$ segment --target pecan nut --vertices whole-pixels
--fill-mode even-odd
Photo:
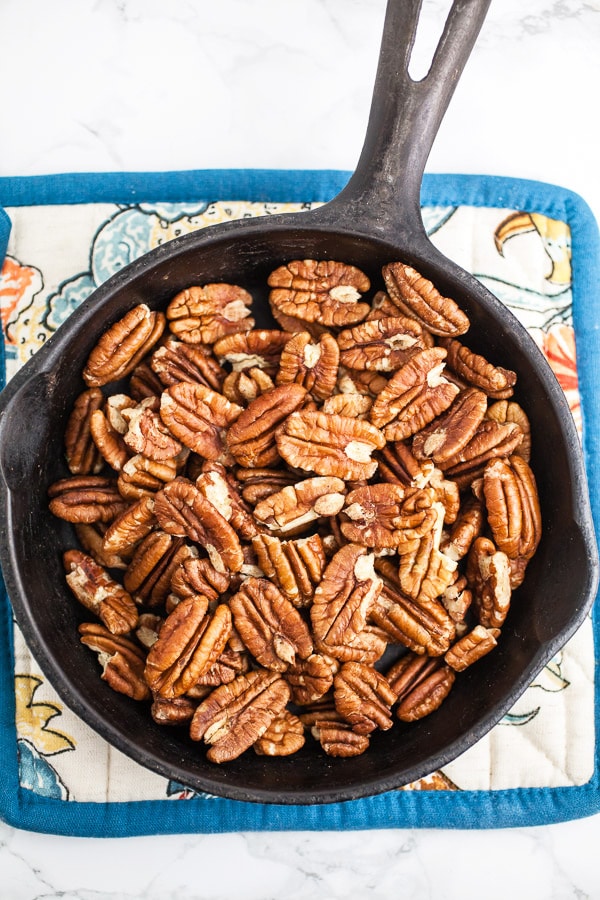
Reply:
[[[396,694],[385,677],[372,667],[356,662],[345,662],[334,678],[334,697],[336,710],[351,724],[353,731],[359,734],[369,734],[377,728],[387,730],[392,726],[391,707],[396,701]]]
[[[83,371],[84,381],[91,387],[99,387],[128,376],[159,339],[164,331],[166,321],[164,313],[152,311],[146,304],[140,304],[132,309],[105,331],[89,356]]]
[[[386,674],[397,693],[399,701],[396,711],[397,718],[405,722],[412,722],[423,718],[439,708],[448,695],[455,681],[455,673],[452,668],[438,660],[424,660],[409,654],[400,659],[396,665]]]
[[[138,611],[130,594],[101,566],[90,556],[78,550],[68,550],[63,555],[63,561],[66,572],[66,582],[77,600],[86,608],[98,616],[110,633],[114,635],[125,635],[135,628],[138,620]]]
[[[257,522],[268,528],[270,532],[280,537],[298,534],[314,524],[318,519],[336,515],[344,505],[346,485],[341,478],[329,476],[317,476],[285,487],[261,501],[254,507],[254,517]]]
[[[497,640],[500,634],[500,629],[494,628],[486,628],[479,624],[457,641],[447,652],[444,657],[445,662],[456,672],[461,672],[487,654],[497,646]]]
[[[246,290],[238,286],[224,283],[212,283],[202,286],[193,286],[178,293],[167,306],[166,314],[171,332],[183,342],[195,345],[201,344],[211,345],[224,336],[251,330],[254,326],[254,321],[250,316],[252,297]]]
[[[418,460],[430,459],[438,466],[459,453],[473,437],[487,410],[487,397],[484,392],[476,389],[467,389],[460,392],[448,409],[412,438],[412,452]]]
[[[186,344],[185,342],[169,339],[156,349],[150,359],[150,366],[152,370],[158,377],[160,384],[165,388],[182,381],[201,384],[217,392],[221,390],[226,374],[214,357],[207,352],[206,348],[198,345]]]
[[[142,650],[126,637],[115,635],[99,624],[84,623],[79,626],[80,639],[83,644],[96,652],[103,671],[101,676],[110,686],[114,690],[138,701],[144,701],[150,699],[150,692],[143,678],[144,654]]]
[[[330,397],[336,387],[340,354],[338,345],[334,337],[328,333],[323,334],[317,341],[313,341],[309,332],[303,331],[291,337],[282,353],[276,378],[277,384],[285,384],[294,383],[302,385],[314,400],[323,400]]]
[[[325,476],[333,476],[353,481],[371,478],[377,469],[377,460],[372,458],[373,451],[384,448],[385,437],[378,429],[368,422],[337,415],[331,415],[318,411],[302,411],[290,414],[276,433],[277,447],[280,455],[290,466]]]
[[[371,370],[383,372],[393,372],[405,364],[416,351],[424,349],[424,345],[421,340],[422,329],[418,322],[407,317],[395,315],[367,321],[338,333],[337,340],[340,350],[340,363],[345,367],[358,370]]]
[[[516,378],[515,372],[491,364],[481,355],[474,352],[454,338],[441,339],[441,343],[446,349],[448,354],[447,359],[447,365],[457,376],[468,384],[483,390],[488,396],[494,399],[505,399],[513,395]]]
[[[511,560],[519,557],[529,560],[534,554],[541,538],[541,515],[538,494],[534,474],[526,461],[518,456],[514,455],[506,460],[500,459],[494,460],[487,465],[484,473],[483,488],[488,520],[496,544]]]
[[[327,327],[347,325],[361,321],[369,311],[369,304],[358,302],[362,294],[370,289],[370,280],[363,272],[353,266],[331,260],[296,260],[278,268],[268,278],[268,284],[272,289],[268,298],[272,309],[284,314],[311,323],[317,322]]]
[[[297,659],[307,659],[313,651],[312,639],[308,628],[301,615],[287,598],[266,578],[249,577],[243,583],[240,589],[229,601],[235,627],[249,651],[263,668],[281,672],[296,664]]]
[[[239,416],[243,408],[227,400],[224,396],[201,384],[194,384],[187,382],[178,382],[165,390],[161,397],[160,410],[160,417],[172,435],[185,446],[205,459],[216,460],[223,456],[225,449],[224,439],[226,430]]]
[[[274,535],[259,534],[252,538],[252,545],[256,553],[258,563],[264,575],[274,583],[297,608],[305,607],[311,604],[316,586],[320,583],[326,563],[325,549],[321,538],[317,533],[308,537],[285,541]]]
[[[302,385],[286,384],[278,386],[256,398],[241,414],[237,420],[229,429],[227,435],[227,445],[235,461],[241,466],[251,468],[264,468],[278,463],[280,459],[275,437],[277,429],[286,418],[304,403],[307,395]]]
[[[263,370],[272,376],[276,374],[281,356],[291,338],[290,334],[276,330],[253,330],[243,334],[239,333],[222,338],[213,345],[213,352],[219,361],[230,365],[233,372],[238,372],[252,368]]]
[[[283,711],[289,699],[290,693],[289,686],[278,673],[260,669],[239,676],[234,681],[216,688],[197,708],[190,726],[190,737],[195,741],[203,740],[211,746],[206,755],[211,762],[220,763],[235,759],[262,737],[269,726]]]
[[[278,717],[273,720],[267,729],[254,745],[255,752],[260,755],[277,756],[288,756],[298,751],[305,743],[304,727],[299,718],[285,709]]]
[[[470,324],[468,318],[451,298],[442,296],[432,283],[413,268],[400,262],[396,262],[384,266],[382,272],[389,298],[402,313],[414,318],[427,330],[433,334],[441,336],[451,336],[466,333]]]
[[[91,417],[96,410],[100,410],[104,403],[104,396],[100,388],[94,387],[82,392],[76,399],[66,425],[64,440],[67,464],[70,471],[73,475],[80,475],[97,474],[102,466],[102,459],[91,433],[90,426]]]
[[[109,526],[104,536],[103,545],[103,552],[110,554],[131,553],[132,549],[145,537],[151,532],[156,524],[154,513],[154,499],[150,496],[145,494],[139,501],[135,502],[118,516]]]
[[[80,475],[60,479],[52,484],[48,491],[50,511],[59,518],[72,523],[109,523],[127,507],[118,489],[116,480],[98,475]]]

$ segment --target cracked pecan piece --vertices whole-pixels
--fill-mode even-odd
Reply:
[[[251,368],[257,368],[266,372],[273,377],[277,372],[281,355],[292,336],[285,331],[264,329],[250,331],[246,333],[230,335],[220,339],[213,345],[213,351],[220,363],[228,363],[233,372],[238,372]]]
[[[198,704],[197,702],[187,697],[179,697],[168,699],[161,697],[156,697],[153,701],[150,710],[153,721],[160,725],[170,725],[179,726],[187,724],[191,721]]]
[[[235,476],[240,486],[240,492],[243,499],[253,506],[290,484],[298,483],[298,475],[285,469],[269,468],[270,467],[256,468],[236,467]]]
[[[104,332],[89,356],[82,374],[87,385],[91,387],[99,387],[128,376],[160,338],[164,330],[166,322],[164,313],[152,311],[146,304],[140,304],[133,308]]]
[[[116,430],[110,422],[107,415],[103,409],[97,409],[90,415],[89,430],[95,445],[102,459],[116,471],[120,472],[123,466],[132,455],[124,440],[123,435]]]
[[[224,396],[201,384],[194,384],[187,382],[178,382],[165,390],[162,395],[160,405],[160,417],[172,435],[186,447],[205,459],[218,460],[225,455],[225,430],[234,423],[242,412],[242,407],[227,400]]]
[[[138,500],[146,495],[155,493],[167,483],[173,480],[178,475],[178,463],[176,458],[159,462],[147,458],[140,454],[136,454],[125,463],[118,475],[117,484],[120,495],[127,500]]]
[[[268,278],[268,284],[272,289],[269,296],[270,307],[275,311],[311,323],[318,323],[327,327],[353,324],[365,318],[370,308],[368,304],[359,302],[361,295],[370,289],[370,280],[363,272],[353,266],[331,260],[294,260],[276,269]]]
[[[480,536],[473,543],[467,561],[466,578],[473,595],[473,604],[479,624],[487,628],[499,628],[503,625],[510,606],[512,593],[509,560],[505,553],[498,550],[492,540]]]
[[[420,324],[413,319],[403,316],[393,315],[363,322],[349,329],[345,329],[338,334],[337,341],[340,351],[340,362],[343,366],[356,370],[371,370],[383,372],[393,372],[405,364],[416,351],[424,349],[424,345],[421,340],[422,330]]]
[[[76,399],[68,419],[64,438],[66,462],[70,471],[73,475],[80,475],[97,474],[102,468],[103,460],[92,435],[90,425],[94,412],[101,409],[105,401],[103,393],[97,386],[82,392]]]
[[[291,701],[300,706],[306,706],[319,700],[333,687],[333,678],[338,665],[336,660],[318,653],[314,653],[303,660],[297,660],[296,664],[286,670],[285,677],[291,689]]]
[[[263,735],[270,725],[283,711],[289,699],[290,693],[289,686],[278,673],[260,669],[241,675],[230,683],[216,688],[197,708],[190,726],[190,738],[196,741],[204,740],[210,747],[206,757],[212,762],[221,763],[237,758]]]
[[[181,381],[201,384],[217,392],[221,390],[226,373],[210,353],[203,346],[188,344],[173,339],[169,339],[156,349],[150,358],[149,365],[158,378],[161,386],[166,388]]]
[[[341,478],[330,476],[317,476],[285,487],[256,504],[254,511],[254,518],[259,524],[268,528],[270,532],[280,537],[295,535],[304,531],[320,518],[336,515],[344,505],[346,486]]]
[[[402,590],[410,597],[422,605],[427,605],[441,595],[454,579],[458,563],[439,550],[439,533],[435,529],[431,530],[416,540],[399,547],[400,562],[399,569],[399,577]]]
[[[126,446],[130,450],[132,455],[139,454],[156,462],[164,462],[174,458],[182,451],[183,447],[163,422],[155,408],[156,404],[156,398],[147,398],[134,407],[124,409],[121,414],[127,425],[127,429],[122,438]]]
[[[456,672],[461,672],[487,654],[497,646],[497,640],[500,635],[500,628],[486,628],[478,624],[469,632],[462,637],[447,651],[444,657],[445,662]]]
[[[440,548],[445,555],[456,561],[460,560],[466,556],[474,540],[482,533],[485,523],[485,517],[483,505],[476,497],[472,496],[464,500],[457,517],[450,530],[441,536]]]
[[[104,549],[104,536],[108,527],[100,523],[95,523],[89,524],[83,523],[79,523],[74,526],[76,535],[83,550],[91,556],[97,563],[105,568],[109,569],[126,570],[128,563],[129,554],[117,554],[107,553]]]
[[[501,424],[493,420],[484,419],[479,425],[474,435],[466,445],[458,453],[444,461],[440,466],[448,477],[458,480],[462,477],[473,473],[482,472],[488,461],[498,457],[508,457],[518,448],[522,440],[522,434],[519,427],[516,423],[509,423]]]
[[[136,627],[138,620],[138,611],[134,602],[127,590],[90,556],[79,550],[73,549],[65,552],[63,558],[67,584],[79,603],[98,617],[112,635],[126,635]]]
[[[80,475],[59,479],[48,488],[49,510],[57,517],[74,524],[109,523],[128,506],[119,492],[116,479],[97,475]]]
[[[229,601],[235,627],[248,650],[262,667],[269,670],[283,672],[290,666],[294,666],[299,659],[307,659],[313,651],[313,644],[309,629],[298,611],[288,599],[266,578],[249,577],[243,583],[240,589]]]
[[[222,388],[223,395],[231,402],[243,406],[247,405],[266,392],[272,390],[275,385],[270,375],[259,367],[249,367],[251,368],[231,372],[225,377]]]
[[[373,451],[384,448],[385,439],[381,431],[367,421],[315,411],[301,411],[290,414],[275,435],[280,456],[292,467],[315,473],[321,476],[335,476],[346,480],[355,481],[371,478],[377,469],[377,460],[372,458]]]
[[[239,465],[248,468],[263,468],[275,465],[281,460],[276,443],[276,431],[289,414],[304,404],[307,396],[306,390],[300,385],[287,384],[278,386],[256,398],[241,414],[237,420],[229,429],[227,435],[227,446],[232,456]]]
[[[158,638],[149,651],[145,664],[144,677],[154,696],[170,699],[183,695],[208,671],[221,655],[229,639],[232,625],[231,613],[226,604],[219,604],[211,615],[208,614],[208,601],[203,597],[193,596],[182,600],[167,617],[160,630]]]
[[[378,728],[385,731],[392,727],[391,707],[396,701],[396,694],[385,677],[372,667],[356,662],[345,662],[334,677],[334,694],[335,708],[345,720],[349,722],[354,732],[360,734],[369,734]]]
[[[96,652],[102,669],[101,678],[107,682],[112,689],[138,701],[144,701],[150,699],[150,692],[143,678],[145,656],[142,650],[132,641],[122,636],[112,634],[100,624],[82,623],[79,627],[81,643]]]
[[[313,340],[309,332],[303,331],[292,336],[281,354],[276,380],[278,385],[294,383],[302,385],[313,399],[320,401],[330,397],[336,387],[340,354],[338,345],[334,337],[328,333],[323,334],[318,340]]]
[[[412,267],[400,262],[394,262],[383,267],[382,272],[389,298],[402,313],[415,319],[428,331],[437,336],[451,336],[463,334],[468,330],[470,324],[468,318],[451,298],[442,296],[432,283]]]
[[[277,718],[273,720],[262,736],[253,745],[256,753],[260,755],[275,756],[288,756],[298,751],[305,743],[304,727],[299,718],[285,709]]]
[[[364,394],[356,393],[341,393],[327,398],[323,403],[321,407],[321,411],[327,414],[339,415],[359,419],[368,419],[372,404],[372,399]]]
[[[200,475],[196,478],[195,485],[209,502],[219,511],[243,540],[251,540],[259,531],[249,508],[238,493],[236,481],[220,462],[205,462],[202,467]]]
[[[160,527],[169,534],[181,537],[186,537],[194,543],[205,549],[213,566],[221,573],[234,573],[240,571],[244,561],[242,550],[238,536],[231,526],[221,514],[193,483],[183,478],[179,478],[166,486],[156,494],[154,511]]]
[[[433,463],[429,460],[417,460],[408,445],[401,441],[386,445],[378,454],[379,462],[378,473],[383,481],[393,484],[422,488],[428,484],[435,468]]]
[[[315,639],[324,652],[337,657],[338,647],[350,647],[365,629],[370,611],[382,588],[382,581],[375,572],[373,554],[368,554],[365,547],[355,544],[347,544],[337,551],[327,565],[320,584],[316,588],[310,612],[310,616]]]
[[[446,353],[442,347],[433,347],[418,352],[396,372],[375,399],[370,415],[370,422],[382,430],[387,440],[394,442],[405,440],[415,434],[432,421],[449,407],[459,391],[458,387],[447,380],[443,373]]]
[[[455,625],[441,603],[436,600],[429,601],[425,606],[409,598],[392,585],[385,583],[369,614],[369,620],[385,632],[390,642],[401,644],[419,655],[441,656],[448,650],[455,637]]]
[[[517,378],[515,372],[491,364],[481,355],[475,353],[459,341],[453,338],[447,338],[440,341],[447,351],[447,365],[457,376],[468,384],[480,389],[493,399],[506,399],[513,394]]]
[[[322,749],[328,756],[340,758],[351,758],[362,754],[369,748],[370,738],[368,734],[359,734],[354,731],[351,725],[338,715],[333,714],[328,717],[319,718],[311,727],[311,734],[321,745]]]
[[[252,538],[252,545],[256,553],[258,563],[265,576],[273,582],[297,608],[306,607],[311,603],[315,588],[319,584],[326,565],[326,557],[321,537],[317,533],[308,537],[285,541],[274,535],[259,534]]]
[[[254,319],[250,317],[252,297],[246,290],[238,286],[225,283],[213,283],[202,286],[192,286],[178,293],[167,306],[166,314],[170,330],[179,340],[192,345],[211,345],[226,335],[249,331],[254,327]]]
[[[522,441],[516,449],[513,454],[523,457],[529,464],[531,452],[531,428],[529,420],[522,407],[514,401],[504,400],[499,400],[489,406],[486,413],[486,418],[492,419],[501,424],[514,423],[518,426],[523,436]]]
[[[215,601],[229,589],[231,578],[229,574],[218,572],[212,565],[208,559],[192,556],[182,561],[173,572],[171,578],[170,589],[177,597],[182,598],[194,595],[203,595],[210,601]]]
[[[385,675],[398,697],[397,716],[401,721],[412,722],[423,718],[439,708],[448,695],[455,681],[455,673],[448,665],[444,665],[440,659],[430,659],[409,653],[399,659]]]

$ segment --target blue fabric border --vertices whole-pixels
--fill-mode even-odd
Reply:
[[[596,696],[596,764],[593,778],[581,787],[470,791],[392,792],[362,800],[319,806],[277,806],[226,800],[140,801],[117,803],[82,803],[47,799],[19,786],[17,760],[12,665],[0,667],[0,754],[3,776],[0,782],[0,816],[9,824],[27,830],[75,836],[124,836],[171,833],[303,830],[354,830],[420,827],[478,829],[540,825],[589,816],[600,811],[599,743],[600,699]],[[422,205],[468,205],[538,212],[568,222],[572,231],[573,303],[584,430],[584,448],[595,526],[600,535],[600,393],[595,390],[600,376],[600,295],[600,240],[596,221],[584,200],[569,190],[542,182],[493,176],[447,175],[428,174],[424,178],[421,197]],[[201,170],[188,172],[83,174],[0,178],[0,260],[4,256],[10,223],[1,207],[90,202],[134,203],[144,201],[183,202],[188,200],[233,199],[300,202],[327,201],[347,183],[349,173],[336,171],[242,170]],[[10,607],[2,584],[0,588],[0,658],[12,660],[12,627]],[[600,624],[594,613],[594,639],[598,647]]]

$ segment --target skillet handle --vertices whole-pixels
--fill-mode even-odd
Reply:
[[[427,75],[419,81],[412,80],[408,68],[423,0],[388,0],[379,59],[369,120],[363,148],[355,171],[345,188],[328,204],[313,212],[322,212],[322,219],[340,222],[340,217],[355,229],[362,226],[384,238],[402,239],[403,232],[410,233],[411,243],[419,232],[424,233],[420,210],[420,190],[425,165],[441,122],[484,20],[491,0],[454,0]]]

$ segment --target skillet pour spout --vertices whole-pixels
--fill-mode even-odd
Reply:
[[[233,799],[290,804],[325,803],[364,797],[407,784],[440,768],[481,738],[506,712],[589,613],[598,586],[598,558],[580,442],[564,394],[538,348],[514,316],[472,276],[447,259],[432,245],[422,225],[419,198],[425,163],[451,96],[484,20],[490,0],[455,0],[427,76],[417,83],[407,73],[421,5],[417,0],[389,0],[367,133],[356,171],[338,197],[311,212],[246,220],[206,228],[163,245],[128,266],[95,291],[11,381],[0,397],[0,480],[1,564],[17,621],[37,661],[67,705],[111,744],[146,767],[193,788]],[[76,638],[80,614],[64,582],[62,552],[75,544],[71,527],[56,520],[48,511],[47,486],[67,474],[62,437],[72,404],[84,387],[80,373],[101,332],[140,302],[162,309],[176,293],[191,285],[222,281],[240,284],[252,293],[257,327],[272,326],[266,284],[269,273],[291,259],[338,259],[359,267],[377,284],[385,264],[399,260],[413,266],[461,306],[471,321],[467,342],[473,350],[518,373],[518,395],[530,419],[533,437],[532,467],[537,477],[544,534],[521,589],[517,591],[498,647],[474,667],[465,671],[442,706],[429,718],[373,736],[368,754],[336,764],[308,744],[291,758],[271,759],[248,753],[222,767],[210,763],[187,736],[154,724],[143,706],[111,690],[98,676],[97,663]]]

